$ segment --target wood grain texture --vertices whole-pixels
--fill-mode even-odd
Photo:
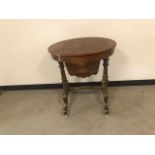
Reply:
[[[48,50],[51,55],[53,58],[55,60],[59,62],[64,62],[70,75],[74,75],[80,77],[85,77],[89,76],[93,74],[97,74],[98,72],[100,61],[100,60],[108,57],[112,55],[115,47],[116,46],[116,42],[114,40],[106,38],[96,37],[85,37],[83,38],[78,38],[61,41],[54,44],[49,47]]]

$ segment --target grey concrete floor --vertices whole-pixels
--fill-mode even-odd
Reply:
[[[109,88],[109,92],[110,98],[109,102],[111,111],[111,116],[107,118],[103,115],[103,98],[102,94],[100,90],[80,90],[71,92],[69,97],[70,107],[70,116],[67,118],[61,115],[62,103],[62,89],[54,90],[49,89],[47,90],[38,90],[16,91],[7,91],[3,93],[0,97],[0,134],[5,134],[26,135],[24,134],[37,135],[61,134],[72,135],[82,134],[91,135],[105,135],[139,134],[137,135],[146,134],[155,134],[155,86],[132,86],[128,87],[113,87]]]

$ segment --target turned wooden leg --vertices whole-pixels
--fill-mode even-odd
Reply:
[[[59,67],[61,72],[61,76],[63,88],[63,99],[64,103],[63,114],[66,116],[68,116],[68,99],[69,87],[69,83],[68,83],[64,68],[64,66],[63,62],[59,62]]]
[[[102,86],[104,99],[105,107],[104,105],[104,110],[105,116],[108,116],[109,114],[108,99],[108,63],[109,59],[107,58],[103,60],[103,66],[104,70],[103,71]]]

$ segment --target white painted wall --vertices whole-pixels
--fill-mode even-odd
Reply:
[[[114,54],[110,59],[109,76],[109,80],[126,80],[149,79],[155,79],[155,69],[154,71],[155,63],[155,20],[0,20],[0,86],[9,85],[32,84],[60,83],[60,75],[58,66],[56,62],[52,60],[50,56],[47,51],[48,46],[60,40],[72,38],[76,37],[93,36],[108,37],[113,39],[117,41],[117,47]],[[101,79],[102,70],[101,68],[97,76],[94,76],[84,79],[73,77],[68,76],[70,82],[91,81],[96,81]]]

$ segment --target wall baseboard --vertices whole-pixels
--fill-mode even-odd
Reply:
[[[43,89],[61,89],[62,87],[61,83],[58,83],[54,84],[43,84],[27,85],[16,85],[4,86],[0,86],[0,90],[4,91],[15,90],[26,90]],[[136,80],[120,81],[110,81],[109,83],[109,87],[124,86],[134,86],[151,85],[155,85],[155,79],[149,79],[147,80]],[[82,83],[70,83],[71,88],[72,87],[89,86],[100,86],[101,84],[101,82],[86,82]]]

